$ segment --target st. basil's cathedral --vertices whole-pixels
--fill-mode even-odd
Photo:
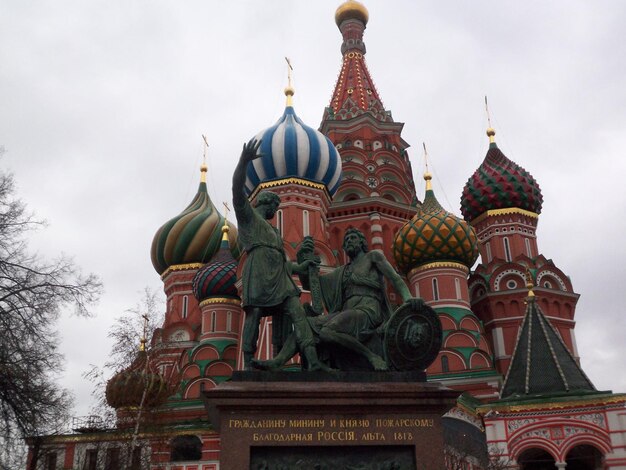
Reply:
[[[429,170],[425,169],[426,193],[417,195],[406,143],[402,136],[403,123],[395,122],[383,103],[365,62],[366,48],[363,39],[369,15],[363,4],[350,0],[339,6],[334,17],[342,36],[340,73],[318,130],[305,124],[296,114],[292,84],[285,89],[286,108],[276,123],[252,136],[261,142],[260,157],[248,166],[245,190],[252,204],[262,189],[279,194],[282,203],[272,222],[283,237],[286,258],[294,260],[303,237],[313,237],[323,273],[347,262],[342,245],[345,230],[357,227],[365,236],[370,250],[381,250],[404,278],[413,296],[420,297],[437,312],[443,331],[442,346],[435,361],[426,370],[428,380],[461,392],[455,407],[443,417],[448,469],[565,469],[569,470],[626,469],[626,395],[597,390],[581,369],[574,330],[578,296],[568,276],[539,248],[537,228],[543,200],[536,178],[498,149],[495,129],[488,127],[485,156],[460,192],[460,217],[442,207],[433,190]],[[37,469],[107,469],[218,470],[220,466],[220,434],[209,421],[201,395],[230,379],[234,371],[244,369],[243,326],[240,273],[246,255],[237,244],[237,228],[207,195],[206,166],[202,165],[197,193],[187,207],[156,230],[151,247],[152,265],[162,280],[166,297],[165,320],[147,345],[144,339],[133,365],[107,381],[106,402],[118,412],[116,429],[81,428],[73,434],[46,437]],[[261,323],[256,357],[264,360],[273,356],[273,329],[286,327],[265,316]],[[392,305],[399,306],[400,297],[389,286],[387,294]],[[293,359],[286,369],[299,369]],[[124,449],[132,441],[132,451]]]

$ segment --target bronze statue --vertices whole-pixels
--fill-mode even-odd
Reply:
[[[365,339],[375,333],[390,317],[391,312],[385,294],[384,279],[389,280],[405,303],[410,304],[412,309],[419,310],[423,304],[422,299],[412,297],[406,284],[380,251],[368,251],[366,239],[359,230],[352,228],[345,231],[343,247],[351,262],[320,277],[321,294],[329,314],[308,318],[317,343],[338,345],[366,358],[374,370],[386,370],[388,365],[385,359],[363,344]],[[277,357],[267,361],[253,361],[253,366],[260,369],[275,370],[287,362],[297,351],[296,337],[289,337]],[[304,251],[309,259],[313,248],[313,240],[305,240],[302,244],[299,255]],[[301,277],[304,286],[308,285],[307,272],[302,272]]]
[[[260,192],[254,209],[250,204],[244,192],[247,165],[262,155],[257,153],[261,142],[253,139],[244,146],[238,163],[233,175],[232,187],[234,208],[238,224],[239,241],[247,253],[242,275],[242,306],[246,314],[244,324],[242,347],[244,355],[244,367],[250,368],[251,361],[256,351],[261,317],[271,315],[277,318],[283,315],[288,315],[293,324],[297,344],[306,359],[309,370],[327,369],[318,359],[313,336],[304,311],[299,299],[300,291],[292,279],[291,273],[300,274],[307,271],[313,260],[307,260],[300,264],[289,262],[286,258],[280,233],[269,222],[273,217],[280,203],[280,196],[270,192]]]

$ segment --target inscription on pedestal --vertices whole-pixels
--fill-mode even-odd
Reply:
[[[227,425],[230,431],[246,432],[253,445],[272,444],[327,444],[325,445],[375,443],[398,444],[412,442],[421,434],[434,426],[435,420],[431,418],[401,417],[386,418],[381,416],[370,418],[355,418],[281,419],[274,418],[260,419],[249,419],[229,418]]]

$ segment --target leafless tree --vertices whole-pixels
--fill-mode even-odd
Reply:
[[[56,329],[58,317],[70,305],[77,315],[88,316],[90,308],[98,299],[102,286],[95,275],[83,275],[71,259],[62,255],[53,260],[48,260],[29,250],[28,233],[41,228],[44,224],[27,211],[26,205],[15,196],[14,179],[12,174],[0,171],[0,461],[0,469],[19,468],[16,459],[22,459],[23,438],[57,432],[66,420],[71,404],[71,395],[56,382],[55,377],[62,369],[62,358],[58,350],[59,339]]]

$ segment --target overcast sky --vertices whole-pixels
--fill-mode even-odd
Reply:
[[[159,290],[163,286],[149,259],[151,239],[161,224],[182,211],[196,192],[202,158],[202,133],[209,139],[209,192],[216,205],[230,198],[229,183],[242,143],[276,121],[284,109],[285,55],[294,64],[295,111],[306,123],[317,128],[341,67],[340,34],[333,20],[338,0],[161,1],[147,0],[5,1],[0,4],[0,143],[7,151],[0,164],[16,173],[19,194],[50,226],[32,241],[43,256],[70,253],[84,270],[100,275],[106,289],[93,319],[64,317],[61,323],[66,369],[60,381],[77,394],[76,414],[87,414],[91,384],[80,378],[90,364],[103,364],[110,346],[105,334],[117,315],[136,304],[145,285]],[[532,173],[539,183],[545,199],[537,233],[540,251],[571,277],[576,292],[582,294],[576,312],[576,331],[583,367],[598,389],[626,392],[626,267],[626,158],[626,1],[452,1],[440,2],[367,0],[370,19],[365,35],[367,64],[386,108],[404,125],[403,137],[409,143],[418,193],[423,198],[421,142],[428,144],[436,194],[446,209],[458,214],[462,187],[484,157],[488,145],[483,97],[488,94],[498,144],[505,154]]]

